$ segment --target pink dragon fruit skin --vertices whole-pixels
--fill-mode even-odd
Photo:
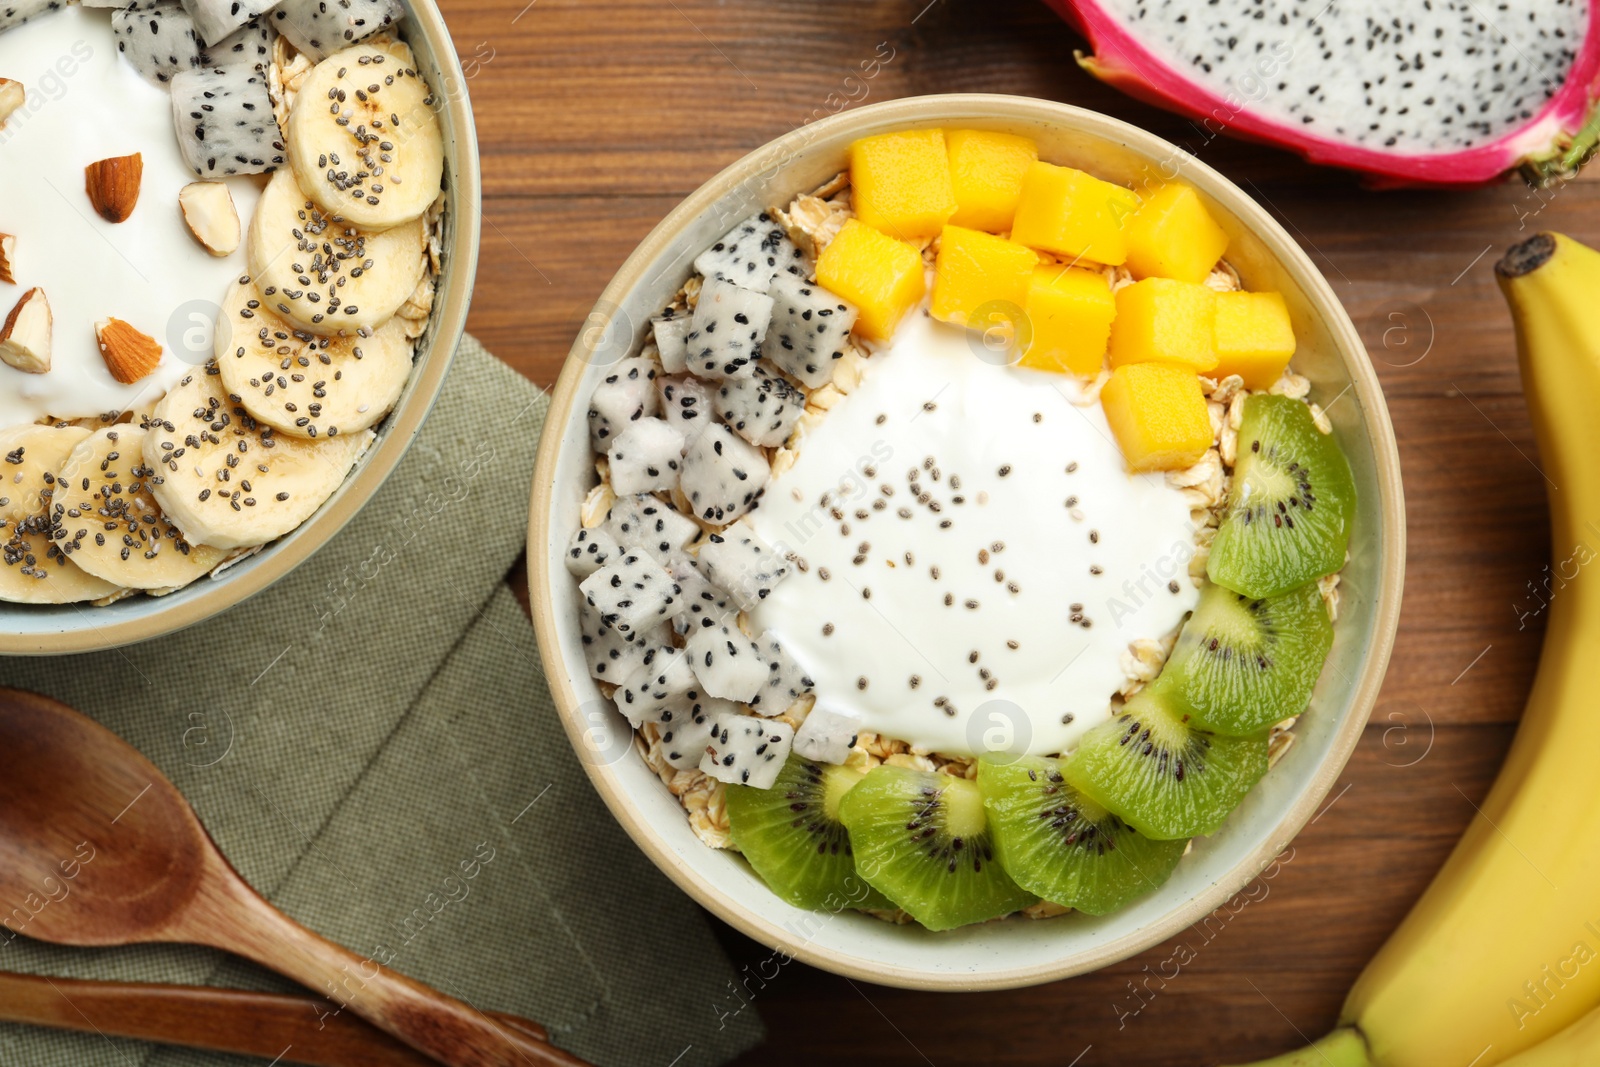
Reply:
[[[1047,0],[1091,45],[1093,55],[1078,54],[1079,65],[1100,80],[1146,103],[1198,120],[1208,131],[1285,148],[1313,163],[1356,171],[1371,187],[1472,187],[1491,183],[1518,169],[1535,185],[1570,176],[1595,149],[1600,136],[1600,5],[1591,7],[1583,41],[1560,89],[1520,126],[1480,145],[1431,153],[1384,151],[1309,133],[1293,124],[1252,112],[1247,102],[1219,94],[1161,58],[1097,0]],[[1329,79],[1353,76],[1342,55],[1330,61]],[[1207,9],[1196,4],[1196,15]]]

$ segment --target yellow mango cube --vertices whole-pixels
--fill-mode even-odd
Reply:
[[[1110,332],[1109,349],[1112,367],[1149,362],[1180,364],[1195,372],[1211,372],[1218,364],[1214,335],[1216,293],[1201,285],[1161,278],[1149,278],[1123,287],[1115,293],[1116,315]]]
[[[1122,265],[1127,258],[1124,228],[1127,218],[1139,207],[1139,197],[1131,190],[1099,179],[1079,170],[1034,161],[1025,172],[1014,217],[1011,238],[1017,242],[1074,260],[1083,259],[1106,265]]]
[[[942,231],[940,249],[936,258],[931,310],[934,317],[959,325],[967,325],[975,312],[987,305],[992,305],[974,326],[981,329],[997,319],[1015,321],[1022,313],[1037,255],[1027,247],[991,234],[947,224]]]
[[[1178,470],[1192,466],[1204,456],[1213,440],[1207,407],[1195,372],[1173,364],[1137,363],[1116,368],[1101,392],[1102,408],[1131,472]]]
[[[1238,292],[1217,293],[1214,326],[1215,347],[1218,363],[1214,373],[1218,378],[1238,373],[1247,388],[1255,390],[1267,389],[1281,376],[1296,348],[1296,340],[1284,299],[1278,292]]]
[[[957,209],[943,131],[937,128],[894,132],[860,139],[850,145],[849,156],[854,209],[862,222],[904,242],[935,236]]]
[[[817,281],[823,287],[859,308],[855,330],[865,338],[887,341],[906,312],[920,303],[926,288],[922,256],[917,248],[892,238],[855,219],[849,219],[818,258],[816,267]]]
[[[1099,272],[1047,263],[1033,269],[1024,309],[1032,337],[1020,361],[1022,365],[1041,370],[1092,377],[1103,368],[1116,306],[1107,278]]]
[[[1025,172],[1038,157],[1036,144],[1026,137],[998,132],[977,130],[952,130],[945,135],[953,191],[958,207],[949,220],[951,224],[996,233],[1010,231]]]
[[[1191,186],[1171,182],[1156,189],[1127,220],[1125,235],[1127,250],[1126,266],[1136,278],[1160,277],[1193,283],[1202,282],[1223,255],[1228,243],[1228,236],[1213,219]]]

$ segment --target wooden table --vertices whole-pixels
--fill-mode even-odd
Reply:
[[[1173,942],[1097,974],[1018,992],[936,996],[853,983],[791,962],[769,983],[749,982],[772,1039],[745,1063],[1200,1065],[1280,1052],[1331,1027],[1347,986],[1427,884],[1487,790],[1510,740],[1535,666],[1544,621],[1530,592],[1548,564],[1544,485],[1520,393],[1510,324],[1491,274],[1502,247],[1538,227],[1600,242],[1600,189],[1585,180],[1542,195],[1512,184],[1470,193],[1369,193],[1340,173],[1312,168],[1278,151],[1224,140],[1206,143],[1189,123],[1122,97],[1080,72],[1071,59],[1080,41],[1034,0],[826,3],[687,0],[443,0],[475,101],[484,159],[483,253],[470,327],[495,353],[544,386],[554,380],[580,320],[636,242],[687,193],[738,156],[808,119],[845,105],[948,90],[1029,94],[1102,110],[1186,145],[1268,205],[1320,266],[1362,330],[1386,390],[1406,477],[1410,543],[1408,595],[1387,684],[1366,734],[1322,815],[1296,840],[1291,861],[1212,923],[1212,937],[1186,935],[1197,957],[1172,978]],[[769,952],[723,928],[729,952],[753,971]],[[893,55],[864,91],[845,79],[873,56]],[[1135,999],[1130,982],[1155,991]]]

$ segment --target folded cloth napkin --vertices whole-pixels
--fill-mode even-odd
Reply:
[[[231,862],[268,899],[317,931],[479,1007],[517,1013],[548,1026],[555,1043],[599,1065],[718,1065],[762,1040],[755,1014],[718,1010],[737,977],[696,906],[650,865],[602,807],[569,745],[542,675],[532,629],[504,581],[525,541],[526,495],[548,398],[468,337],[437,405],[403,463],[356,519],[304,565],[263,594],[185,632],[126,648],[70,658],[0,661],[0,684],[46,693],[88,713],[142,750],[176,782]],[[164,946],[103,950],[60,948],[20,939],[0,943],[0,971],[273,990],[293,988],[272,974],[209,950]],[[119,1067],[245,1063],[232,1057],[14,1026],[0,1026],[0,1067]]]

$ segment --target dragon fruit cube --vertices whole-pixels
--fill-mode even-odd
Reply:
[[[686,314],[675,314],[670,312],[665,316],[652,319],[652,330],[663,370],[668,374],[680,374],[685,371],[687,349],[685,340],[690,328],[690,317]]]
[[[664,562],[680,587],[679,612],[672,620],[673,628],[680,634],[687,635],[697,630],[722,624],[740,610],[729,594],[715,586],[703,576],[693,558],[679,552]]]
[[[738,522],[718,534],[711,534],[699,549],[698,564],[705,577],[717,587],[726,591],[743,610],[753,611],[790,572],[790,566],[785,556],[772,547],[745,522]]]
[[[656,417],[644,417],[632,423],[613,439],[609,454],[610,481],[612,488],[619,496],[647,493],[659,490],[669,490],[677,485],[681,458],[685,443],[684,435],[663,419]]]
[[[693,442],[714,419],[711,385],[697,378],[661,376],[656,383],[660,398],[662,417],[683,434],[687,444]]]
[[[693,374],[709,378],[739,378],[751,376],[773,308],[773,300],[764,293],[742,288],[731,281],[707,280],[701,290],[685,341],[687,367]]]
[[[616,684],[621,682],[635,671],[651,662],[664,651],[670,652],[671,628],[664,625],[648,628],[636,634],[623,634],[606,626],[599,612],[586,604],[581,606],[580,630],[582,645],[591,676],[600,681]]]
[[[806,400],[805,393],[786,379],[769,371],[764,365],[758,363],[750,377],[728,380],[722,383],[713,400],[717,415],[732,429],[752,444],[759,446],[777,446],[786,442],[804,411]]]
[[[580,528],[571,540],[564,558],[568,571],[581,580],[586,578],[621,553],[621,547],[613,536],[605,528],[587,529]]]
[[[762,353],[778,367],[812,390],[832,380],[835,362],[842,358],[850,332],[857,318],[857,310],[820,286],[789,274],[779,274],[773,279],[769,293],[773,301],[772,313]]]
[[[630,423],[659,413],[660,398],[653,385],[657,374],[655,363],[642,357],[630,357],[618,361],[604,376],[593,392],[588,413],[591,444],[596,452],[607,452],[612,440]]]
[[[707,695],[746,703],[756,697],[768,680],[768,671],[760,649],[734,625],[724,624],[698,629],[688,636],[684,649],[695,674]]]
[[[793,745],[795,753],[805,758],[825,763],[840,764],[845,762],[858,737],[862,721],[857,712],[819,701],[796,732]]]
[[[669,648],[629,675],[614,693],[613,698],[620,712],[636,729],[645,722],[671,721],[676,714],[686,711],[703,698],[703,693],[684,651]]]
[[[743,221],[695,259],[694,269],[707,279],[723,279],[757,292],[766,292],[774,276],[782,272],[804,277],[808,272],[803,253],[768,214],[762,212]]]
[[[707,523],[719,526],[731,523],[750,510],[763,491],[770,477],[770,467],[762,451],[736,435],[723,425],[711,424],[686,448],[680,471],[680,487],[694,514]]]
[[[814,683],[804,670],[784,648],[778,638],[770,630],[755,638],[755,643],[761,654],[768,673],[766,681],[756,696],[748,701],[750,707],[757,715],[772,716],[784,713],[804,694],[812,691]]]
[[[714,716],[738,715],[738,705],[728,701],[707,698],[693,704],[686,710],[674,713],[669,721],[661,724],[660,733],[661,753],[668,764],[680,770],[692,770],[697,768],[706,753],[713,729]]]
[[[605,528],[623,549],[639,549],[663,563],[674,551],[680,551],[699,535],[700,528],[694,521],[648,493],[636,496],[620,497],[613,502]]]
[[[625,635],[643,630],[654,622],[668,619],[673,613],[679,588],[663,566],[642,552],[629,552],[596,571],[581,582],[579,588],[589,606],[599,611],[605,625]]]
[[[707,742],[707,749],[699,765],[704,773],[725,783],[746,785],[758,789],[766,789],[772,786],[792,746],[795,731],[786,723],[745,715],[713,717],[711,734]]]

